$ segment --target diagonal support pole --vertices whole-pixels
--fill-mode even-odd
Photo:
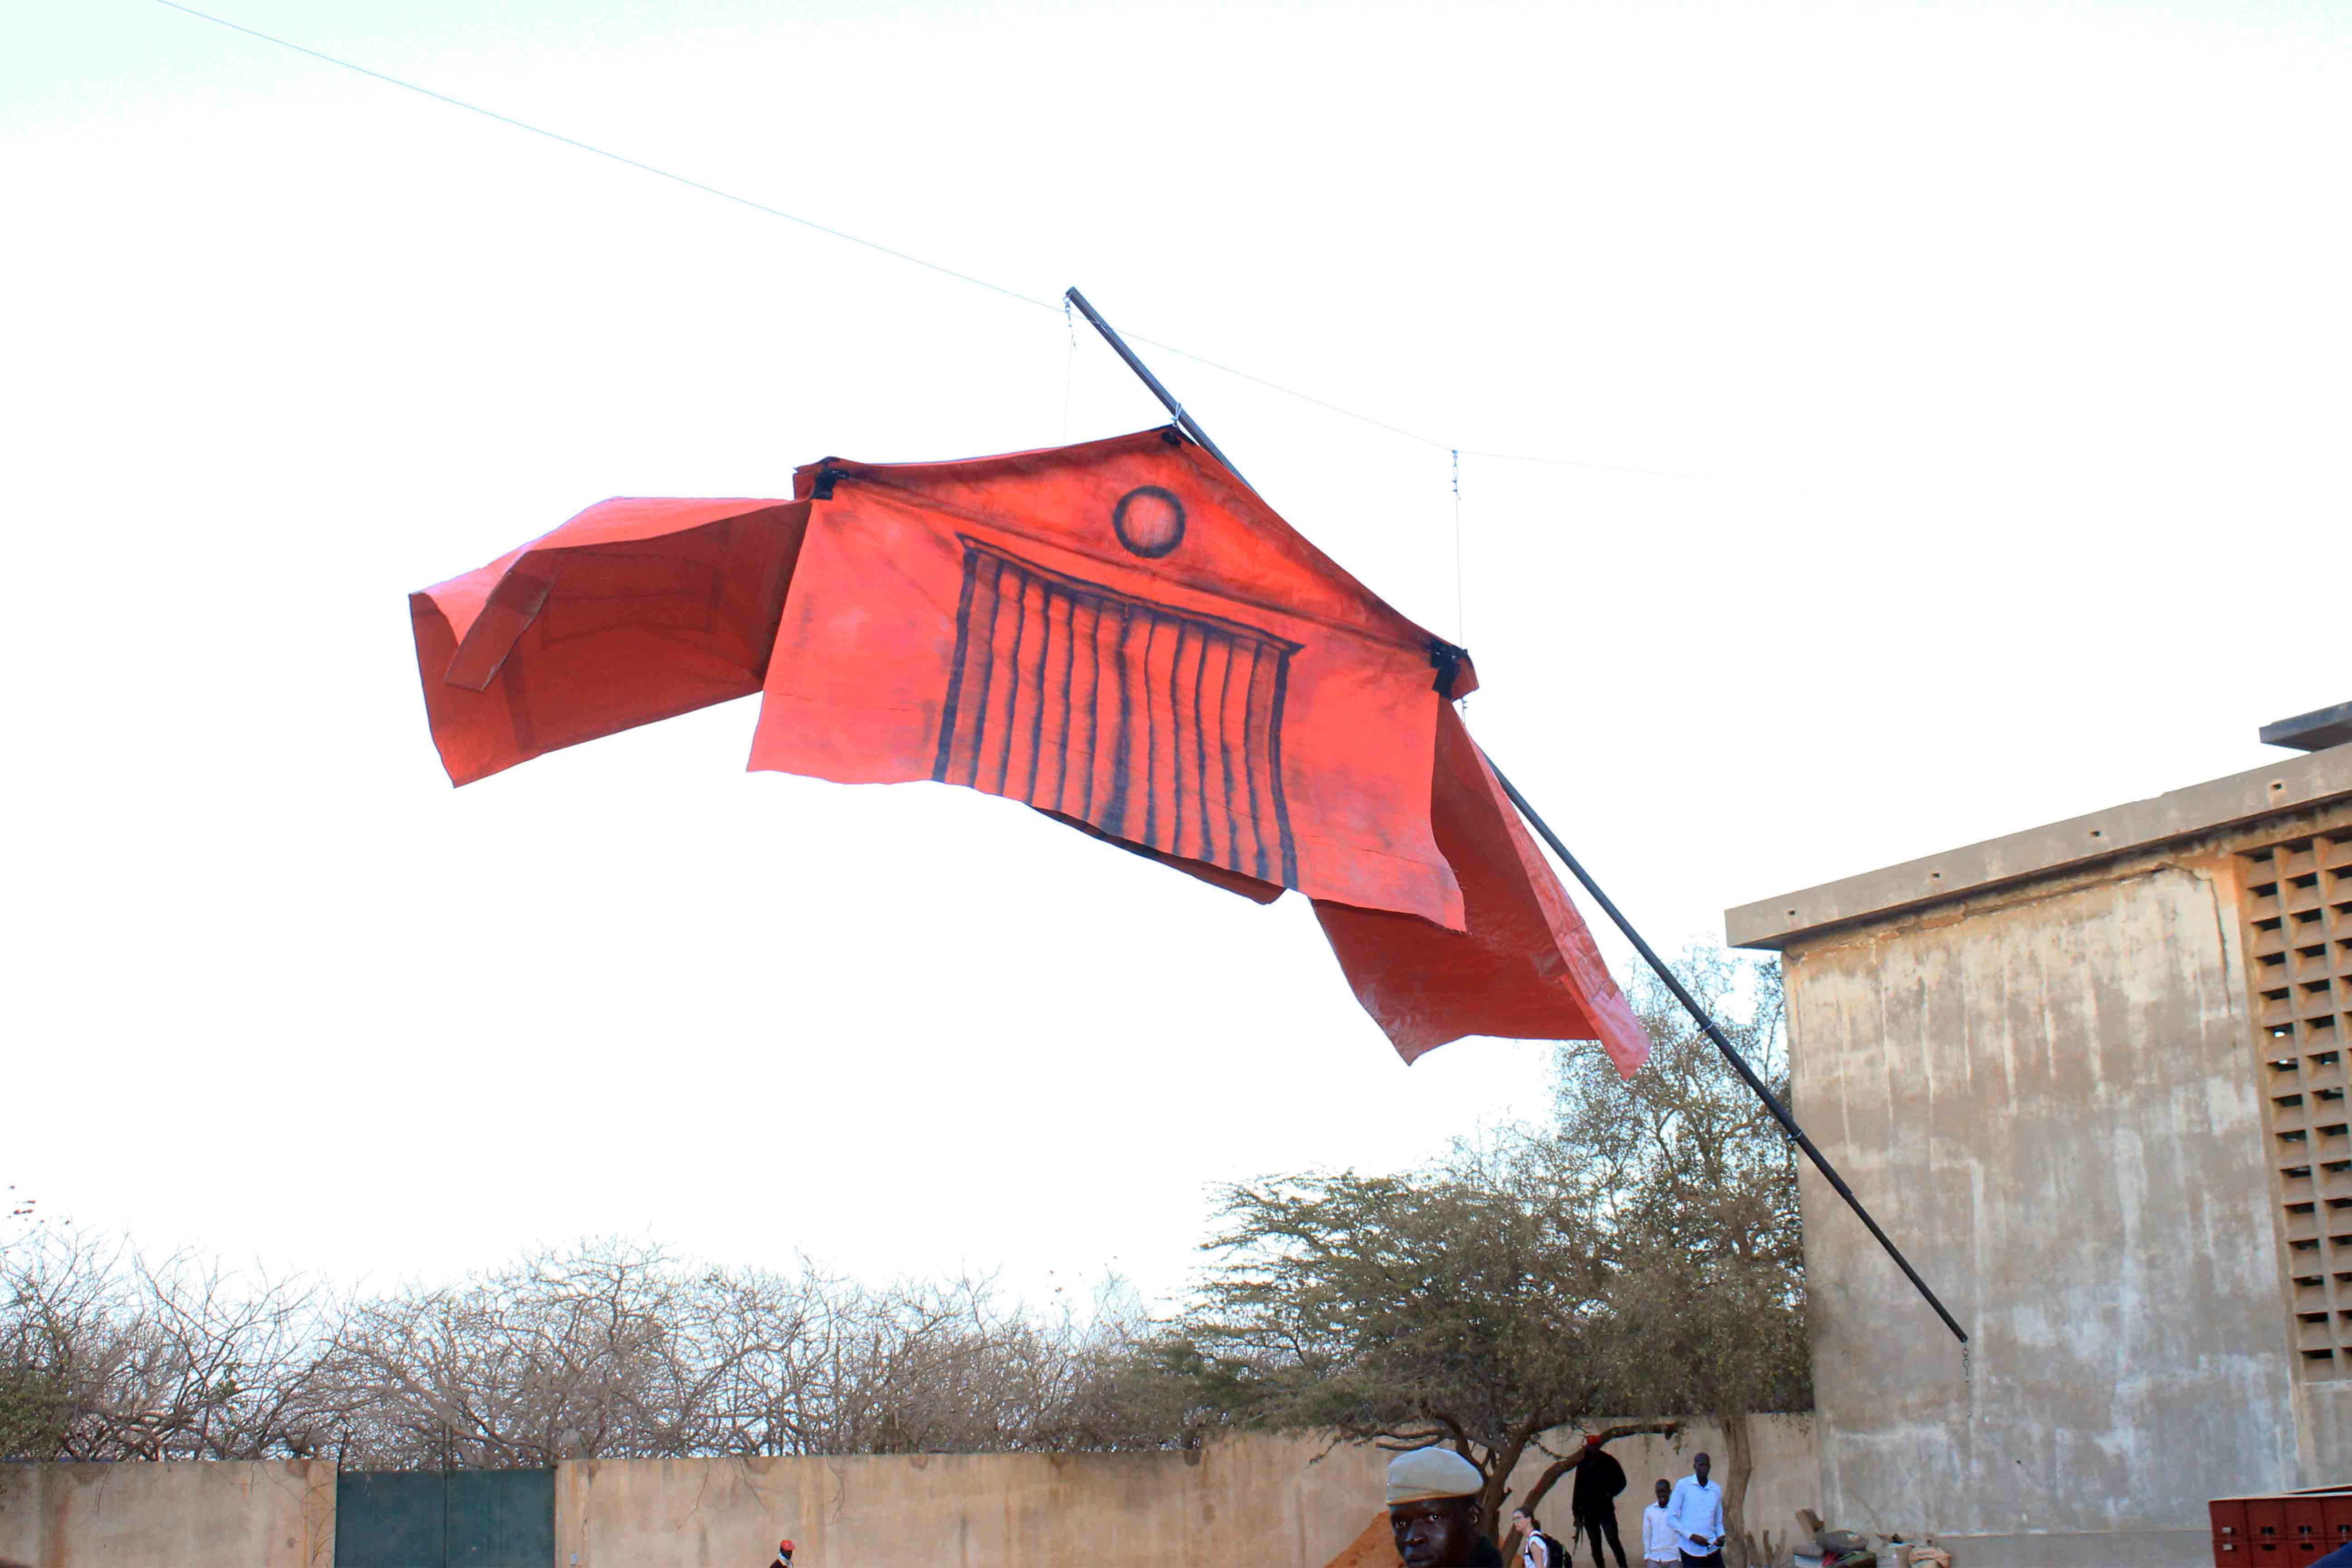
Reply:
[[[1958,1341],[1966,1347],[1969,1337],[1853,1191],[1704,1007],[1677,977],[1482,748],[1480,753],[1516,808],[1624,935],[1794,1142],[1860,1220]],[[1065,294],[1167,408],[1178,426],[1245,485],[1249,484],[1175,398],[1075,287]]]
[[[1480,753],[1515,806],[1629,941],[1797,1145],[1859,1219],[1963,1346],[1969,1337],[1799,1124],[1792,1114],[1748,1064],[1717,1024],[1544,821],[1540,816],[1481,748]]]
[[[1065,298],[1078,310],[1170,412],[1178,426],[1255,493],[1255,489],[1153,374],[1075,286],[1066,290]]]

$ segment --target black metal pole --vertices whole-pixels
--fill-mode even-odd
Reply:
[[[1249,482],[1181,405],[1075,286],[1066,289],[1065,298],[1081,312],[1170,412],[1179,426],[1247,486]]]
[[[1797,1145],[1857,1216],[1963,1347],[1969,1342],[1966,1332],[1795,1121],[1792,1115],[1747,1062],[1717,1024],[1573,856],[1539,815],[1488,756],[1486,760],[1511,802],[1621,931]],[[1240,479],[1237,470],[1160,382],[1074,287],[1066,294],[1177,419],[1181,427]]]
[[[1728,1037],[1503,773],[1488,756],[1485,759],[1512,803],[1620,930],[1707,1036],[1728,1063],[1762,1101],[1788,1135],[1858,1217],[1963,1346],[1969,1336],[1784,1106],[1739,1053]]]

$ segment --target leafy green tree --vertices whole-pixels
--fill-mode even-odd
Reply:
[[[1520,1144],[1463,1152],[1441,1170],[1409,1175],[1307,1174],[1235,1184],[1221,1191],[1223,1229],[1209,1245],[1223,1259],[1205,1278],[1203,1308],[1188,1324],[1217,1402],[1244,1425],[1326,1432],[1396,1449],[1444,1443],[1476,1465],[1486,1479],[1480,1500],[1484,1527],[1493,1533],[1507,1500],[1509,1474],[1550,1429],[1571,1426],[1603,1405],[1622,1332],[1610,1301],[1613,1280],[1583,1194],[1557,1184],[1549,1166]],[[1557,1454],[1529,1506],[1577,1460]],[[1612,1428],[1616,1435],[1668,1426]]]
[[[55,1454],[62,1444],[71,1418],[71,1402],[66,1388],[48,1370],[14,1349],[0,1352],[0,1462],[29,1458],[46,1458]]]

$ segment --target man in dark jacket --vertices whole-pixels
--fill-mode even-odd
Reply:
[[[1615,1554],[1617,1568],[1627,1568],[1626,1555],[1619,1537],[1614,1501],[1627,1483],[1622,1466],[1603,1450],[1601,1437],[1587,1436],[1584,1454],[1573,1471],[1571,1510],[1576,1533],[1591,1538],[1595,1568],[1607,1568],[1602,1554],[1603,1538]]]

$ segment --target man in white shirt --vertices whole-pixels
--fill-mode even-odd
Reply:
[[[1679,1563],[1681,1555],[1668,1511],[1671,1484],[1661,1477],[1654,1483],[1655,1502],[1644,1509],[1642,1526],[1643,1561],[1646,1565],[1664,1564],[1671,1568]]]
[[[1712,1462],[1706,1452],[1695,1456],[1693,1474],[1675,1482],[1667,1503],[1668,1521],[1676,1537],[1675,1543],[1685,1568],[1722,1568],[1721,1547],[1725,1534],[1721,1488],[1708,1479]]]

